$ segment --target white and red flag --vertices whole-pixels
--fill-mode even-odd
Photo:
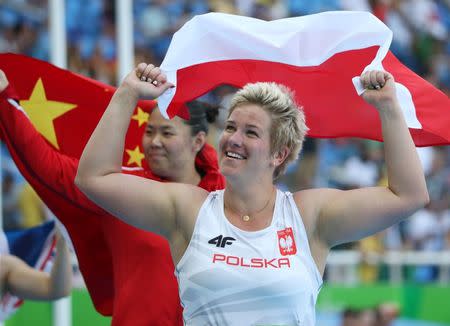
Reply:
[[[183,26],[174,36],[161,67],[167,73],[169,81],[176,85],[158,99],[159,107],[166,117],[187,115],[183,104],[200,96],[220,85],[225,84],[241,87],[249,82],[272,81],[286,85],[295,91],[296,99],[304,108],[311,137],[329,138],[338,137],[359,137],[382,141],[381,126],[376,110],[364,102],[360,96],[362,88],[357,77],[366,69],[383,69],[392,73],[396,81],[397,93],[411,133],[417,146],[426,146],[450,143],[450,102],[448,96],[401,64],[389,50],[393,32],[378,19],[368,12],[339,11],[270,21],[264,21],[252,18],[218,13],[211,13],[194,17]]]

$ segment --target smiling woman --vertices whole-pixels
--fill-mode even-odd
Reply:
[[[145,155],[148,163],[154,173],[163,178],[170,178],[179,182],[194,184],[198,184],[201,178],[195,168],[195,157],[202,148],[205,143],[206,131],[201,131],[191,136],[191,127],[185,123],[183,119],[177,118],[170,120],[165,119],[158,110],[153,110],[150,116],[142,142]]]
[[[248,119],[251,123],[244,127],[247,138],[259,139],[263,136],[268,136],[269,144],[272,156],[274,150],[285,146],[288,151],[284,160],[275,170],[273,178],[276,179],[279,175],[285,171],[287,165],[296,159],[301,150],[306,133],[308,129],[305,123],[305,119],[303,111],[293,100],[293,95],[285,86],[272,83],[257,83],[247,85],[244,89],[236,94],[230,105],[230,116],[238,108],[237,115],[247,115]],[[227,139],[228,134],[233,134],[233,141],[237,134],[232,132],[236,127],[236,122],[232,119],[228,119],[222,141]],[[265,126],[251,124],[259,120],[258,113],[262,107],[268,116],[264,120]],[[228,151],[226,155],[238,159],[246,159],[246,157],[240,156],[238,152]],[[268,131],[268,135],[264,135],[264,131]]]
[[[195,101],[187,104],[188,110],[190,116],[188,120],[177,117],[171,120],[166,120],[156,108],[150,113],[145,132],[142,139],[142,143],[146,159],[153,173],[164,179],[171,181],[193,184],[198,184],[202,176],[197,170],[195,164],[195,158],[205,144],[208,131],[208,123],[213,122],[218,114],[218,108],[199,101]]]
[[[178,225],[191,240],[176,268],[185,325],[213,324],[228,325],[278,324],[289,325],[315,325],[315,305],[321,285],[326,258],[332,246],[357,239],[386,228],[426,204],[428,196],[420,163],[395,95],[394,80],[388,72],[370,71],[359,77],[366,88],[363,99],[377,109],[382,123],[390,186],[343,191],[332,189],[311,189],[292,193],[279,191],[274,185],[274,180],[283,173],[287,164],[298,158],[307,129],[303,113],[286,87],[273,83],[248,84],[232,99],[229,117],[219,143],[219,159],[221,170],[227,181],[225,189],[209,193],[201,188],[186,184],[163,183],[122,175],[120,165],[123,142],[133,108],[139,98],[156,98],[172,86],[160,69],[152,65],[141,64],[126,77],[114,96],[106,112],[83,152],[76,181],[81,190],[96,203],[128,223],[149,230],[155,229],[155,225]],[[149,126],[149,135],[155,144],[161,144],[178,133],[188,132],[175,120],[177,130]],[[155,160],[173,150],[182,158],[182,147],[195,150],[196,138],[190,143],[167,142],[167,149],[155,151]],[[403,164],[405,158],[409,163],[406,168]]]

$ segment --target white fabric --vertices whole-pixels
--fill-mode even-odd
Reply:
[[[7,319],[12,313],[10,310],[4,309],[2,303],[5,298],[4,297],[9,295],[6,293],[2,293],[1,289],[0,288],[0,322],[1,322]],[[9,248],[6,236],[3,230],[0,230],[0,256],[4,255],[9,253]]]
[[[3,254],[8,254],[9,252],[9,248],[6,236],[3,230],[0,230],[0,255]]]
[[[263,230],[254,232],[243,231],[231,224],[224,215],[223,190],[211,193],[200,210],[191,241],[183,257],[177,266],[176,273],[179,282],[181,302],[184,308],[183,317],[186,325],[315,325],[315,304],[322,283],[322,279],[311,255],[305,229],[300,215],[291,194],[277,191],[277,195],[273,220],[270,226]],[[292,228],[293,237],[280,238],[277,232]],[[226,243],[222,248],[220,240],[215,244],[208,241],[221,235]],[[292,252],[296,247],[296,254],[286,254]]]
[[[211,13],[195,16],[182,27],[174,36],[161,66],[162,70],[167,74],[168,80],[176,85],[176,71],[186,67],[207,62],[240,59],[249,59],[276,62],[299,66],[312,66],[321,64],[337,53],[345,51],[365,48],[376,45],[381,46],[373,65],[380,68],[381,61],[388,51],[392,38],[392,32],[378,18],[367,12],[345,11],[334,11],[299,17],[287,18],[271,21],[265,21],[255,18],[219,13]],[[158,106],[162,111],[166,109],[175,92],[175,88],[171,88],[158,98]]]
[[[427,176],[431,171],[433,163],[433,160],[435,156],[435,148],[430,146],[431,147],[417,147],[416,150],[422,165],[423,170],[425,175]]]
[[[435,251],[443,250],[445,241],[445,226],[444,221],[437,213],[430,210],[430,209],[425,208],[418,211],[409,218],[407,226],[408,236],[414,242],[416,250]]]
[[[161,67],[167,75],[168,81],[177,86],[177,71],[184,68],[203,63],[227,60],[238,60],[247,59],[281,63],[302,67],[319,65],[339,53],[351,50],[363,49],[373,46],[379,46],[377,54],[364,70],[375,69],[383,69],[382,61],[388,52],[392,39],[392,32],[386,25],[369,12],[347,11],[332,11],[317,14],[269,21],[265,21],[254,18],[220,13],[212,13],[196,16],[189,21],[174,35]],[[421,124],[416,116],[415,107],[408,89],[396,82],[398,96],[409,128],[422,128]],[[176,92],[176,86],[167,91],[158,98],[158,106],[164,116],[168,119],[167,109]],[[359,95],[365,90],[359,80],[359,76],[354,76],[353,83]]]
[[[362,161],[360,157],[353,156],[344,163],[341,179],[340,181],[346,185],[355,187],[370,187],[375,186],[378,178],[378,167],[374,161]]]
[[[14,314],[17,309],[15,306],[18,301],[20,301],[20,299],[12,295],[8,292],[4,293],[1,293],[0,302],[0,322],[1,322],[6,320]]]
[[[9,253],[9,248],[6,237],[5,232],[4,234],[3,230],[0,230],[0,256]],[[10,314],[10,313],[2,310],[0,305],[0,322],[4,321]],[[1,302],[3,298],[3,294],[0,288],[0,302]],[[1,265],[0,267],[1,269]]]

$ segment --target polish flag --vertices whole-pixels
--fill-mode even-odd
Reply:
[[[166,117],[188,115],[183,104],[200,96],[220,85],[225,84],[241,87],[250,82],[272,81],[286,85],[295,91],[296,101],[304,107],[310,136],[319,138],[354,137],[382,140],[381,127],[377,111],[358,96],[364,91],[358,77],[367,69],[383,69],[393,74],[396,81],[397,94],[416,146],[426,146],[450,143],[450,101],[446,95],[401,64],[389,50],[393,34],[380,20],[368,12],[357,12],[339,11],[277,20],[268,22],[252,18],[218,13],[211,13],[194,17],[183,26],[174,36],[161,67],[175,87],[164,93],[158,100],[159,108]]]

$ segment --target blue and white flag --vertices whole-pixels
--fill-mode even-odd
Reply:
[[[8,254],[16,256],[23,260],[30,266],[40,270],[49,270],[55,253],[56,237],[55,221],[50,221],[36,227],[24,230],[4,232],[0,229],[0,255],[4,254]],[[23,302],[23,300],[6,292],[0,299],[0,321],[4,320],[17,310]]]

